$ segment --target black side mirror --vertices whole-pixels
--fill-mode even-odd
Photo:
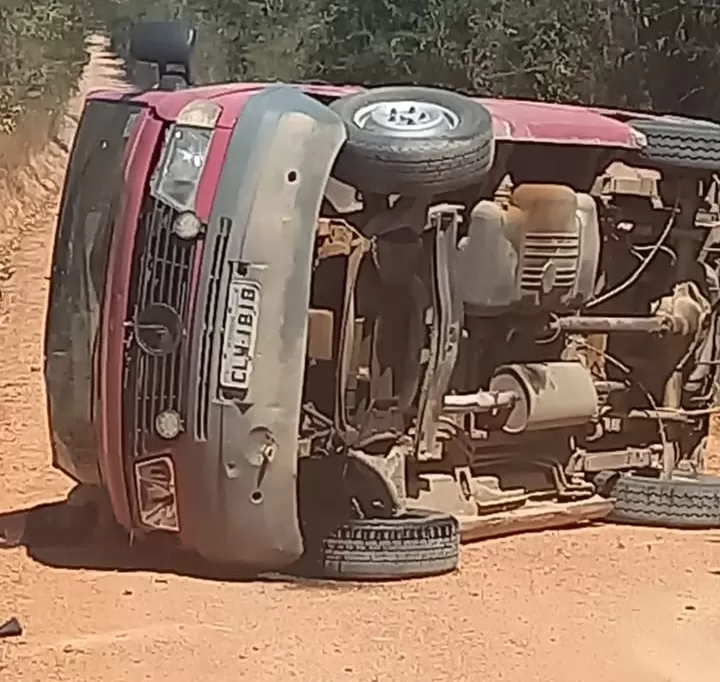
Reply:
[[[154,21],[136,24],[131,30],[129,51],[132,58],[137,61],[148,62],[156,65],[158,70],[159,88],[164,89],[178,89],[178,78],[185,82],[182,88],[191,85],[190,68],[190,61],[196,39],[196,31],[185,22],[177,21]],[[164,78],[170,73],[174,77],[170,79]],[[172,87],[167,87],[167,83],[172,83]]]

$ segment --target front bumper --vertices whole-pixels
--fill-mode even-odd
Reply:
[[[293,87],[280,85],[265,89],[248,100],[232,132],[207,231],[192,324],[186,433],[174,455],[181,543],[208,558],[269,569],[283,567],[298,558],[303,550],[297,506],[297,455],[315,231],[324,190],[336,156],[346,137],[343,123],[330,109]],[[262,293],[248,391],[231,395],[221,387],[219,378],[228,292],[232,278],[241,275],[258,283]]]

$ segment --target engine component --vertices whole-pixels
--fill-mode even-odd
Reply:
[[[480,390],[475,393],[469,394],[454,394],[445,396],[443,408],[443,413],[454,414],[474,414],[491,413],[503,409],[512,407],[517,398],[516,394],[512,392],[496,393]]]
[[[684,334],[687,324],[683,317],[660,313],[654,316],[642,317],[618,317],[584,316],[570,316],[556,319],[550,325],[551,329],[574,334],[604,334],[616,332],[648,334],[655,334],[662,335],[668,333]]]
[[[419,489],[416,496],[409,504],[410,508],[425,509],[435,509],[457,516],[473,516],[518,508],[527,502],[530,496],[524,488],[504,489],[496,476],[474,476],[468,467],[458,467],[453,474],[425,473],[418,476]]]
[[[506,433],[515,434],[527,431],[579,426],[589,423],[598,411],[598,395],[591,375],[585,367],[577,362],[558,362],[505,365],[497,368],[489,383],[489,390],[501,392],[511,391],[517,395],[517,400],[503,428]]]
[[[575,193],[571,188],[559,185],[523,184],[513,191],[508,202],[481,201],[473,208],[468,234],[459,244],[459,288],[469,314],[484,316],[503,313],[509,306],[520,303],[545,310],[573,309],[590,297],[593,291],[599,260],[600,238],[597,210],[594,199],[588,195]]]
[[[333,356],[334,317],[334,312],[331,310],[311,308],[308,317],[307,354],[308,358],[326,361],[332,360]]]
[[[677,283],[671,294],[660,299],[653,304],[653,311],[656,316],[661,317],[671,318],[677,328],[678,333],[689,336],[694,334],[698,331],[704,316],[710,312],[710,303],[703,295],[697,285],[691,281]]]
[[[568,464],[566,473],[570,474],[589,473],[597,473],[605,471],[632,470],[651,467],[656,469],[662,464],[663,445],[655,444],[645,447],[629,447],[617,450],[588,452],[579,450],[573,455]]]
[[[573,289],[577,275],[580,235],[577,194],[569,187],[537,185],[522,185],[513,192],[512,201],[524,218],[525,226],[520,254],[520,289],[524,295],[537,293],[548,294],[556,288],[565,293]]]

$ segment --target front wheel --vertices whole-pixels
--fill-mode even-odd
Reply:
[[[491,168],[494,157],[493,117],[483,105],[461,94],[434,88],[398,86],[373,89],[338,99],[330,105],[346,125],[348,137],[338,157],[333,173],[338,180],[354,186],[362,192],[387,195],[396,194],[409,196],[429,194],[440,194],[470,186],[479,182]]]
[[[341,580],[391,580],[428,577],[452,572],[458,565],[460,541],[459,524],[454,517],[436,512],[420,510],[408,510],[396,517],[380,519],[355,519],[347,521],[308,551],[300,570],[304,575]]]

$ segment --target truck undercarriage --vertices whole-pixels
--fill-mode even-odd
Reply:
[[[461,517],[466,538],[484,537],[531,526],[534,515],[540,527],[607,515],[619,481],[669,481],[696,476],[702,469],[704,443],[717,385],[717,282],[710,227],[717,213],[715,180],[663,178],[659,172],[616,163],[600,171],[589,192],[575,191],[568,184],[525,183],[514,187],[507,176],[490,199],[428,206],[425,200],[400,199],[390,208],[385,197],[371,197],[362,208],[343,214],[328,200],[319,226],[304,400],[306,423],[304,452],[309,460],[324,459],[333,448],[346,449],[361,467],[374,470],[375,489],[365,484],[361,513],[376,516],[379,509],[432,508]],[[547,513],[565,502],[574,512]],[[707,508],[705,522],[716,520],[718,512]],[[622,498],[615,514],[622,518]],[[688,524],[698,509],[689,509]]]

